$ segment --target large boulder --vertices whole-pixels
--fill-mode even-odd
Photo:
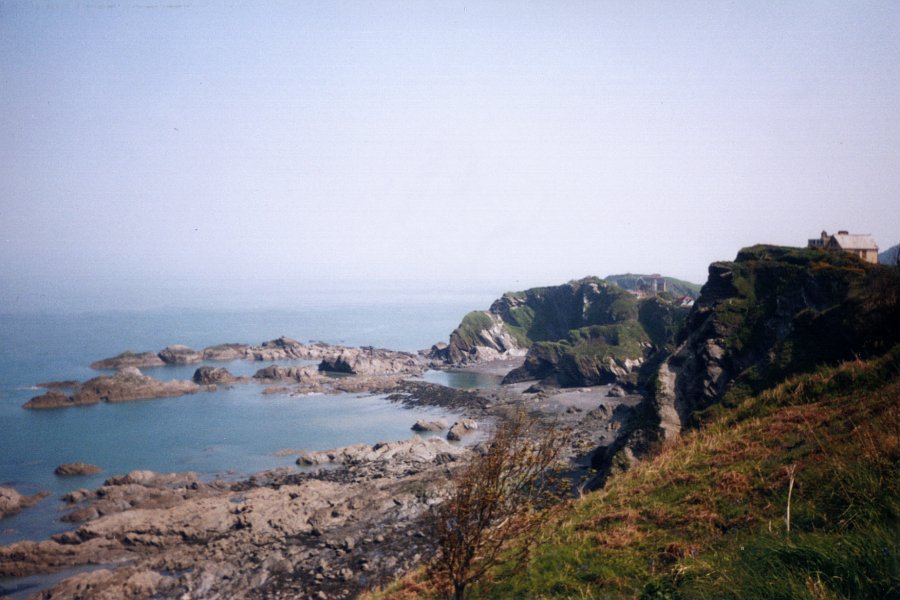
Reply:
[[[283,335],[282,337],[264,342],[260,345],[249,348],[247,352],[249,357],[257,361],[268,361],[315,358],[316,360],[316,356],[310,357],[308,347],[293,339]]]
[[[49,495],[49,491],[42,491],[31,496],[26,496],[19,493],[14,489],[10,487],[0,486],[0,518],[15,514],[25,508],[35,505]]]
[[[167,347],[158,353],[159,358],[167,364],[174,365],[194,364],[202,361],[203,357],[201,353],[196,351],[185,345],[172,345]]]
[[[468,419],[464,419],[453,424],[447,434],[447,439],[453,441],[461,441],[462,438],[472,433],[479,428],[476,421]]]
[[[414,431],[421,432],[439,432],[445,430],[447,427],[447,423],[442,420],[429,421],[425,420],[419,420],[410,428]]]
[[[204,366],[198,368],[195,372],[192,378],[193,382],[200,385],[221,384],[230,384],[238,380],[225,368]]]
[[[243,344],[230,343],[217,345],[205,348],[201,352],[202,360],[223,361],[231,361],[247,358],[250,346]]]

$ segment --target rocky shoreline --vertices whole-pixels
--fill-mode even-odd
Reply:
[[[251,383],[288,384],[294,387],[270,387],[266,393],[302,394],[393,390],[403,378],[422,374],[430,365],[421,355],[371,347],[352,348],[318,342],[307,344],[283,336],[256,346],[237,344],[223,344],[196,351],[184,345],[169,346],[158,353],[126,351],[114,357],[100,360],[90,364],[93,369],[108,370],[117,369],[114,375],[96,377],[82,383],[77,381],[51,382],[36,385],[49,391],[32,398],[22,406],[27,409],[45,409],[86,406],[104,402],[120,402],[182,396],[204,391],[216,391],[216,386]],[[140,368],[195,364],[205,361],[231,361],[235,360],[268,361],[303,360],[320,360],[318,367],[272,365],[258,370],[252,377],[236,377],[223,367],[200,366],[190,380],[161,381],[142,373]],[[328,377],[329,373],[353,376],[345,380]]]
[[[612,442],[638,400],[637,396],[612,397],[609,387],[566,389],[523,382],[490,389],[460,390],[410,378],[435,365],[425,357],[379,349],[300,344],[285,337],[256,347],[227,344],[197,352],[173,345],[155,356],[166,364],[192,364],[216,355],[224,360],[321,360],[319,367],[272,365],[258,370],[252,377],[236,377],[222,367],[200,366],[191,381],[160,381],[142,374],[134,364],[119,367],[118,373],[69,386],[70,396],[61,392],[62,386],[50,386],[47,393],[28,402],[34,408],[115,402],[215,389],[216,385],[266,384],[265,393],[293,394],[356,392],[386,394],[388,400],[408,407],[437,406],[459,415],[455,422],[414,424],[412,429],[429,437],[369,445],[359,444],[322,452],[302,453],[297,460],[299,468],[281,468],[237,481],[204,481],[193,473],[163,474],[141,471],[111,477],[97,490],[80,489],[66,495],[64,520],[77,526],[46,541],[22,541],[0,548],[0,577],[15,578],[70,569],[85,569],[39,593],[41,598],[113,597],[118,598],[180,597],[189,598],[346,598],[389,581],[431,557],[433,549],[428,518],[430,508],[443,499],[453,472],[468,460],[490,433],[492,423],[523,406],[531,413],[572,431],[566,451],[573,477],[585,479],[596,448]],[[521,356],[467,365],[462,370],[501,376],[522,364]],[[144,352],[97,362],[105,367],[150,359]],[[66,473],[82,469],[61,465]]]

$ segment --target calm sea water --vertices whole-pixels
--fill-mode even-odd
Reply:
[[[192,470],[206,476],[237,476],[275,467],[293,465],[294,458],[272,455],[283,448],[324,449],[354,443],[410,438],[410,426],[419,418],[443,416],[439,410],[404,409],[380,396],[343,394],[295,397],[262,394],[262,386],[242,385],[183,397],[43,411],[26,411],[20,405],[44,391],[32,387],[39,382],[70,379],[85,380],[99,373],[87,367],[92,361],[127,351],[156,351],[177,342],[196,348],[227,342],[259,343],[285,334],[301,341],[317,340],[350,345],[371,345],[414,351],[446,338],[468,309],[489,304],[490,298],[468,295],[414,304],[380,304],[375,306],[311,307],[295,311],[257,311],[223,312],[187,311],[125,312],[58,315],[0,315],[0,485],[9,485],[26,494],[48,489],[53,495],[36,506],[0,522],[0,545],[21,539],[39,539],[70,527],[59,521],[60,496],[74,489],[98,487],[106,477],[139,468],[165,472]],[[79,461],[97,464],[105,470],[98,476],[62,478],[52,474],[58,464]],[[198,365],[145,369],[146,374],[165,379],[189,379]],[[493,383],[440,373],[429,373],[425,379],[462,387]],[[237,374],[251,374],[268,363],[238,361],[218,364]]]

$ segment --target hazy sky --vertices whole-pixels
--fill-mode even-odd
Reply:
[[[623,271],[661,273],[703,282],[709,261],[732,258],[740,247],[758,242],[800,245],[823,229],[873,233],[883,250],[900,241],[900,4],[887,2],[482,2],[223,2],[176,0],[0,1],[0,311],[38,308],[135,306],[268,301],[326,288],[421,286],[519,288]]]

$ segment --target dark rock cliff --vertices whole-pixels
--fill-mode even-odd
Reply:
[[[665,294],[640,301],[636,295],[593,276],[559,286],[543,287],[505,294],[491,305],[490,310],[470,312],[450,337],[449,345],[434,345],[430,357],[453,365],[525,355],[524,365],[508,374],[505,383],[536,379],[547,380],[563,386],[579,386],[618,382],[633,386],[637,383],[638,371],[646,358],[655,351],[674,342],[675,333],[688,312],[687,308],[677,306],[672,297]]]
[[[650,450],[658,440],[679,435],[683,428],[695,426],[719,412],[736,406],[743,398],[778,383],[790,375],[815,369],[819,365],[882,354],[900,341],[900,269],[866,263],[850,255],[813,250],[759,245],[741,250],[734,261],[713,263],[709,268],[709,277],[678,336],[678,348],[668,356],[657,356],[654,374],[649,378],[648,397],[638,410],[629,435],[620,437],[621,442],[595,455],[595,465],[603,474]]]
[[[898,305],[900,278],[897,270],[867,263],[845,254],[767,246],[755,246],[740,251],[735,261],[715,263],[710,266],[708,279],[681,335],[682,344],[670,361],[677,374],[675,389],[678,411],[684,425],[694,422],[697,413],[725,399],[726,394],[754,393],[794,373],[809,370],[818,365],[884,352],[900,339],[900,311]]]

